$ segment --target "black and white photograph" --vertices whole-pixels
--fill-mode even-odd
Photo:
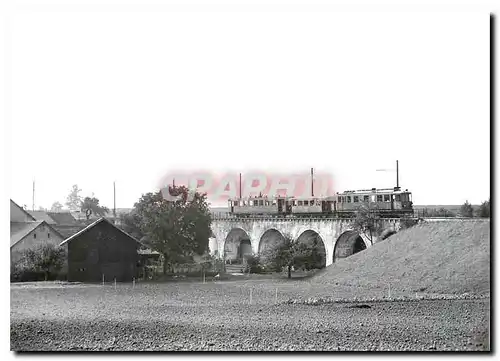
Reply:
[[[9,1],[3,6],[4,162],[3,232],[10,230],[10,254],[4,253],[5,273],[10,265],[9,336],[3,335],[10,358],[26,353],[99,352],[264,352],[357,353],[362,352],[463,353],[492,353],[491,284],[491,214],[493,163],[495,33],[497,21],[493,2],[380,3],[328,1],[210,2],[191,1]]]

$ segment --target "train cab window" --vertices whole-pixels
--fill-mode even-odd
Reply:
[[[298,206],[302,206],[303,205],[303,201],[298,201]]]
[[[351,203],[351,196],[347,196],[347,203]]]
[[[354,203],[358,203],[359,201],[359,197],[357,196],[353,196],[353,201]]]
[[[363,196],[363,202],[369,202],[369,197],[370,196],[367,195]]]
[[[239,201],[234,201],[234,206],[239,206]]]
[[[390,200],[390,195],[384,195],[384,200],[385,202],[389,202]]]
[[[263,206],[264,205],[264,201],[263,200],[259,200],[259,206]]]
[[[396,202],[400,202],[401,200],[401,195],[400,194],[396,194],[395,196],[395,200]]]
[[[377,195],[377,202],[382,202],[383,200],[383,196],[381,195]]]

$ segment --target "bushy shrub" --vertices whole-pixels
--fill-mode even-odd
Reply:
[[[245,272],[256,273],[258,274],[266,272],[265,268],[261,263],[261,261],[259,257],[255,255],[252,255],[247,257],[246,262],[246,267]]]
[[[11,265],[11,282],[40,281],[57,280],[55,279],[65,278],[65,275],[60,273],[66,260],[66,254],[64,249],[54,245],[44,244],[31,249],[28,249],[22,252],[20,260]]]
[[[400,220],[400,226],[402,230],[410,228],[418,224],[420,220],[421,219],[406,217],[402,217]]]

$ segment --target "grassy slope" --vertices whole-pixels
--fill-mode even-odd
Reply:
[[[391,289],[391,295],[423,293],[455,294],[466,292],[484,294],[490,291],[490,221],[476,221],[474,222],[447,222],[425,223],[400,232],[364,251],[335,263],[310,280],[311,294],[333,295],[338,294],[383,296],[388,294],[389,284]]]

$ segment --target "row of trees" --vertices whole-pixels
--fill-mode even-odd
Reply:
[[[461,206],[460,211],[460,215],[463,217],[474,217],[474,216],[482,218],[489,218],[490,216],[490,199],[488,199],[488,200],[481,203],[481,204],[475,212],[471,204],[467,201]]]
[[[443,207],[438,209],[420,209],[415,212],[419,215],[417,216],[428,217],[456,217],[456,216],[472,218],[472,217],[485,218],[490,218],[490,200],[482,202],[476,209],[467,201],[458,209],[455,212],[449,209]]]
[[[93,196],[93,193],[91,197],[83,197],[79,194],[82,190],[77,185],[73,185],[73,186],[68,196],[67,196],[65,204],[68,210],[73,211],[81,211],[85,213],[87,220],[93,215],[95,215],[103,217],[109,212],[108,208],[99,204],[99,199]],[[51,205],[50,212],[61,212],[64,207],[58,200]],[[46,209],[40,208],[41,211]]]

